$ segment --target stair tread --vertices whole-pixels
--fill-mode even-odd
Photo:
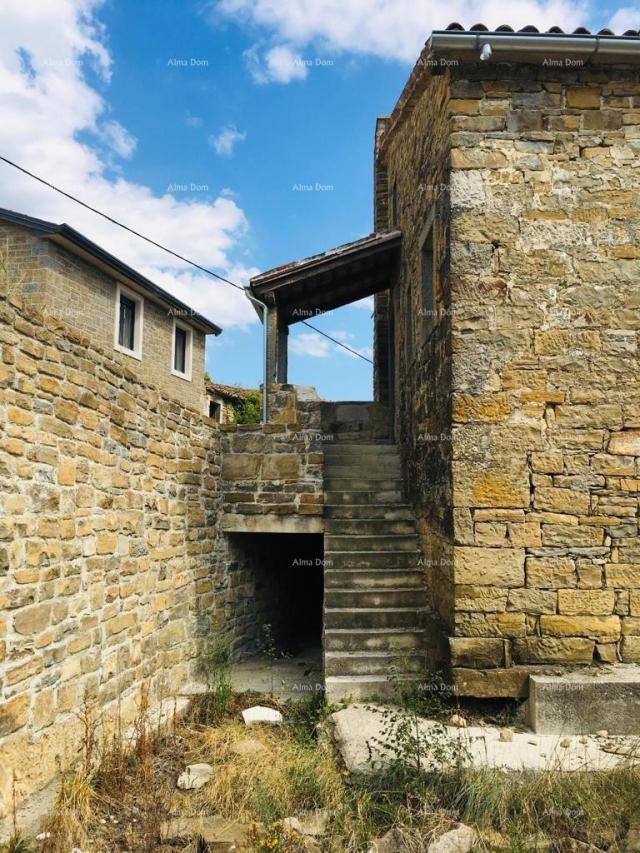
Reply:
[[[374,650],[370,651],[364,650],[359,650],[325,651],[325,658],[358,658],[362,659],[367,658],[388,658],[397,659],[407,657],[425,657],[425,651],[416,649],[407,651],[400,652],[392,650]]]
[[[405,613],[411,612],[420,613],[428,609],[424,606],[408,606],[406,607],[326,607],[324,612],[339,613],[357,612],[360,613],[368,612],[375,613],[379,613],[383,612],[388,613],[392,612]]]

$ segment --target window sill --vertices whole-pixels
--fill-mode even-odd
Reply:
[[[191,382],[192,378],[191,374],[182,373],[173,369],[172,368],[171,373],[172,375],[185,381]]]
[[[126,348],[118,344],[114,344],[114,349],[119,352],[123,354],[136,359],[140,361],[142,360],[142,353]]]

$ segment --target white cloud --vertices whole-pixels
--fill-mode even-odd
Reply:
[[[130,157],[136,141],[109,113],[109,106],[86,77],[87,66],[91,66],[106,86],[111,75],[111,60],[103,42],[105,36],[96,18],[102,0],[30,0],[4,0],[0,32],[0,114],[2,118],[3,154],[85,201],[199,263],[238,278],[252,272],[234,264],[234,256],[241,256],[248,225],[245,215],[234,199],[221,195],[209,202],[156,194],[149,187],[121,177],[111,178],[112,158]],[[52,221],[68,223],[221,325],[257,323],[257,316],[243,295],[184,264],[1,163],[2,206]],[[105,140],[110,149],[103,155]],[[95,138],[96,146],[85,140]]]
[[[354,333],[344,330],[333,330],[327,333],[340,342],[350,347],[354,352],[350,351],[315,332],[300,332],[290,338],[289,343],[289,350],[295,354],[316,358],[330,358],[337,354],[345,355],[351,358],[357,358],[356,352],[368,358],[372,358],[372,351],[370,347],[356,347],[352,342],[355,337]]]
[[[616,11],[609,21],[608,27],[616,33],[622,33],[629,29],[639,30],[640,26],[640,6],[633,7],[624,7]]]
[[[308,72],[308,68],[300,54],[296,52],[286,45],[277,45],[269,49],[262,55],[258,46],[255,45],[245,51],[243,55],[247,66],[255,82],[260,84],[264,84],[272,82],[285,83],[306,78]]]
[[[225,156],[231,156],[236,143],[246,140],[246,132],[240,132],[233,126],[227,126],[222,129],[218,135],[210,135],[208,141],[210,146],[214,148],[218,155]]]
[[[282,51],[293,57],[294,51],[314,43],[325,51],[364,54],[410,63],[416,60],[423,44],[432,30],[444,28],[454,20],[468,28],[480,20],[491,28],[507,22],[516,29],[531,23],[542,30],[554,25],[569,29],[586,22],[590,6],[588,0],[521,0],[505,9],[504,0],[453,0],[445,4],[429,0],[307,0],[288,0],[284,3],[273,0],[218,0],[212,5],[213,17],[225,16],[267,31],[277,45],[269,52]],[[262,83],[274,80],[285,82],[306,76],[306,67],[301,67],[297,75],[278,77],[265,73],[264,64],[254,47],[252,57],[255,67],[254,79]]]
[[[115,154],[123,158],[130,158],[134,152],[137,145],[137,141],[135,137],[128,132],[119,122],[112,120],[103,124],[101,130],[101,134],[103,138]]]
[[[291,353],[318,358],[326,358],[333,354],[335,347],[328,339],[322,337],[314,332],[301,332],[290,338],[289,343],[289,349]]]

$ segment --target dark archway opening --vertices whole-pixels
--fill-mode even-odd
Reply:
[[[273,657],[296,656],[314,651],[321,655],[322,641],[323,586],[323,536],[319,534],[261,534],[230,534],[229,607],[233,630],[234,659],[240,660],[252,655],[264,653]]]

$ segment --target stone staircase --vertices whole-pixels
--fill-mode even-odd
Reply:
[[[389,671],[393,663],[401,664],[404,678],[418,677],[425,673],[424,624],[426,598],[414,517],[408,505],[403,503],[400,462],[396,446],[386,442],[360,439],[353,443],[343,439],[325,448],[324,621],[324,662],[327,699],[334,701],[346,698],[361,699],[390,692]]]

